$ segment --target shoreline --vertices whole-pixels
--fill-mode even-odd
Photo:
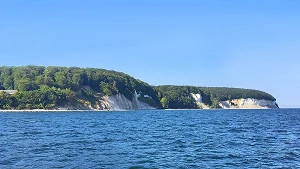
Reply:
[[[3,112],[88,112],[92,111],[99,112],[97,111],[102,112],[117,111],[126,111],[124,110],[53,110],[39,109],[25,110],[27,109],[21,110],[4,110],[2,109],[1,108],[0,113]]]
[[[50,110],[44,109],[34,109],[12,110],[8,110],[0,109],[0,113],[5,112],[117,112],[134,111],[141,111],[139,110],[126,110],[122,109],[116,110],[106,110],[108,109],[103,110],[99,110],[91,109],[92,110],[82,109],[80,110],[76,109],[72,110],[68,109],[48,109]],[[258,110],[275,109],[283,109],[281,108],[229,108],[225,109],[219,108],[221,109],[154,109],[157,110],[161,110],[172,111],[176,110],[180,111],[185,110]],[[152,109],[140,109],[145,111],[150,110],[154,110]],[[287,108],[290,109],[296,109],[294,108]]]

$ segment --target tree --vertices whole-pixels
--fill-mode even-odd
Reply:
[[[64,88],[68,87],[67,81],[67,77],[65,73],[63,72],[56,72],[54,78],[55,76],[55,80],[57,84],[60,88]]]
[[[102,92],[106,95],[112,95],[113,94],[108,83],[102,82],[100,84],[100,88]]]
[[[31,80],[28,78],[22,78],[24,79],[20,79],[16,81],[15,82],[15,88],[20,91],[27,91],[35,89],[33,87],[32,80]]]
[[[161,104],[164,109],[166,109],[170,106],[168,106],[169,102],[167,98],[168,97],[163,97],[160,101]]]

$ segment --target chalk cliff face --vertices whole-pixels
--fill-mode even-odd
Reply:
[[[124,96],[125,95],[120,94],[109,96],[105,96],[101,97],[97,105],[91,106],[93,105],[88,104],[83,107],[70,106],[61,108],[57,106],[57,109],[68,109],[72,110],[74,109],[97,110],[142,110],[157,109],[154,107],[152,107],[146,103],[142,102],[137,99],[140,97],[149,97],[148,95],[144,95],[138,94],[135,92],[133,96],[132,100],[130,100]],[[276,102],[275,101],[267,100],[260,100],[251,98],[247,98],[245,99],[236,99],[224,101],[220,101],[219,104],[220,108],[227,109],[245,109],[250,108],[248,109],[269,108],[279,108]],[[193,97],[199,109],[210,109],[210,107],[204,103],[203,102],[201,94],[197,94],[191,93],[192,99]]]
[[[219,102],[219,106],[224,109],[237,109],[242,108],[240,109],[253,108],[279,108],[276,102],[275,101],[267,100],[260,100],[251,98],[247,98],[245,99],[236,99],[232,100],[222,101]],[[195,100],[199,108],[205,109],[209,109],[210,107],[206,105],[202,102],[202,98],[200,94],[197,94],[191,93],[191,95]]]
[[[133,99],[131,100],[127,99],[124,95],[120,94],[110,96],[106,96],[102,97],[101,104],[101,109],[114,110],[134,110],[157,109],[149,105],[138,100],[138,96],[135,92]]]
[[[201,94],[197,94],[191,93],[191,96],[195,99],[196,103],[197,104],[199,108],[204,109],[210,109],[210,107],[206,105],[202,102],[202,98]]]
[[[245,99],[238,99],[223,101],[219,102],[219,106],[225,109],[232,108],[278,108],[278,106],[275,101],[267,100],[261,100],[249,98]]]

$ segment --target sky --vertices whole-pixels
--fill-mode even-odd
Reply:
[[[270,93],[276,98],[280,107],[300,107],[300,58],[300,0],[294,0],[135,0],[45,0],[41,1],[33,0],[0,0],[0,66],[18,66],[27,65],[92,67],[120,71],[153,85],[160,85],[164,84],[181,85],[232,87],[256,89]]]

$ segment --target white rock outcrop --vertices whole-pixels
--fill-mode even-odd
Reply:
[[[138,98],[139,95],[135,92],[132,100],[127,99],[124,95],[120,94],[110,96],[106,96],[102,97],[101,104],[102,109],[113,110],[138,110],[153,109],[157,109],[153,107],[152,107],[146,103],[139,101]]]
[[[220,107],[224,109],[245,109],[249,108],[249,109],[268,108],[278,108],[278,106],[276,102],[275,101],[267,100],[261,100],[250,98],[243,99],[243,98],[241,99],[236,99],[224,101],[220,101],[219,104]],[[201,94],[197,94],[191,93],[192,98],[193,97],[197,104],[199,108],[206,109],[210,109],[210,107],[206,105],[202,102],[202,98]]]
[[[191,95],[195,100],[197,102],[202,103],[202,98],[201,94],[197,94],[191,93]]]
[[[236,99],[224,101],[219,102],[219,106],[223,108],[223,109],[238,108],[246,109],[249,108],[249,109],[254,108],[278,108],[278,107],[275,101],[267,100],[260,100],[251,98],[248,98],[244,99]]]
[[[204,109],[210,109],[210,107],[206,105],[202,102],[202,98],[201,94],[197,94],[191,93],[191,95],[194,99],[195,100],[197,105],[198,105],[199,108]]]

